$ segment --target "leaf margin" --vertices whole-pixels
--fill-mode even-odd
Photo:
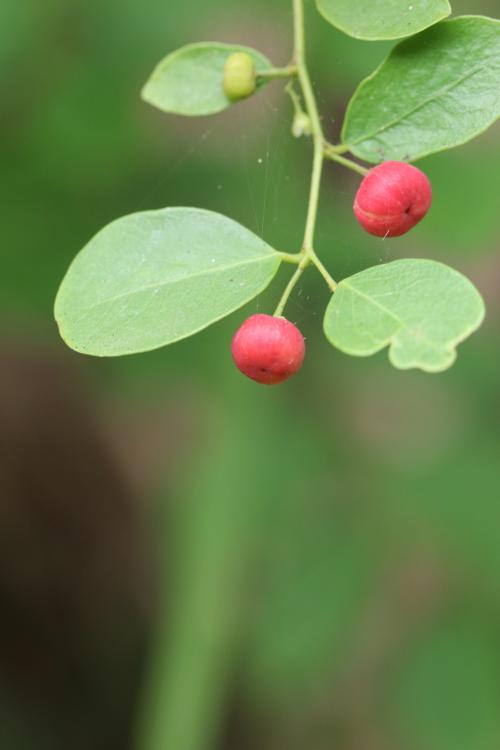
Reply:
[[[326,12],[320,5],[323,0],[315,0],[315,6],[318,12],[324,19],[328,23],[334,28],[340,31],[346,35],[352,38],[360,41],[375,42],[404,40],[410,38],[443,21],[448,18],[452,13],[452,8],[449,0],[445,0],[448,7],[448,12],[431,23],[418,29],[418,30],[402,36],[366,36],[355,34],[347,30],[340,25],[332,22],[330,18],[327,17]]]
[[[392,366],[401,371],[416,369],[433,374],[444,372],[453,366],[457,358],[457,347],[473,333],[478,330],[484,321],[486,314],[486,308],[483,296],[472,281],[458,270],[440,261],[424,258],[398,258],[398,259],[364,269],[340,281],[338,285],[339,287],[347,281],[362,274],[366,271],[385,265],[407,261],[420,261],[437,265],[443,267],[466,280],[477,296],[479,304],[479,314],[476,320],[468,325],[460,335],[449,341],[443,351],[449,353],[450,357],[445,365],[434,367],[414,362],[403,366],[397,362],[394,351],[395,345],[394,339],[400,329],[392,334],[389,339],[374,347],[361,353],[351,350],[346,346],[340,346],[332,341],[326,330],[326,321],[329,311],[334,306],[336,293],[333,294],[327,305],[323,319],[323,332],[328,342],[336,349],[347,355],[357,357],[370,357],[387,349],[387,357]]]
[[[254,60],[258,60],[265,63],[267,67],[257,68],[256,93],[271,80],[259,78],[259,72],[273,68],[271,61],[261,52],[245,45],[227,43],[211,41],[206,42],[201,41],[186,44],[164,56],[155,66],[142,87],[140,93],[140,97],[142,101],[165,114],[169,114],[186,117],[197,117],[214,115],[224,111],[244,100],[231,101],[225,94],[223,90],[221,77],[221,90],[227,102],[225,106],[201,112],[192,113],[188,112],[181,112],[177,110],[167,109],[156,103],[152,99],[148,97],[147,90],[151,83],[154,77],[159,75],[163,67],[177,57],[188,50],[210,47],[215,47],[223,49],[227,49],[228,53],[235,52],[246,52],[252,56]]]
[[[79,354],[101,358],[114,358],[145,353],[161,349],[196,335],[242,308],[267,289],[278,272],[283,262],[283,258],[280,252],[276,250],[256,234],[243,225],[222,213],[203,208],[198,208],[190,206],[174,206],[134,212],[114,219],[96,232],[75,255],[71,261],[58,287],[53,305],[53,315],[60,337],[71,350]],[[181,335],[167,343],[124,351],[120,351],[109,354],[90,351],[89,349],[80,347],[71,342],[71,337],[64,334],[64,323],[58,314],[58,310],[61,305],[63,286],[72,269],[85,249],[98,237],[113,226],[118,224],[124,219],[138,215],[160,214],[173,209],[190,209],[199,212],[217,216],[236,224],[255,236],[271,250],[276,257],[270,253],[268,257],[275,262],[274,271],[256,292],[249,295],[240,303],[227,312],[214,318],[187,334]]]
[[[358,152],[350,146],[358,144],[349,144],[345,138],[345,132],[348,122],[349,114],[358,92],[372,81],[391,58],[398,47],[420,34],[424,34],[433,27],[442,24],[452,24],[465,19],[480,19],[500,25],[500,19],[494,18],[480,14],[464,14],[462,15],[445,19],[424,29],[417,34],[401,39],[389,52],[372,73],[362,79],[356,88],[347,105],[344,116],[340,134],[340,144],[350,153],[365,162],[376,165],[393,158],[389,156],[383,159],[368,158],[367,154]],[[429,156],[447,151],[465,145],[489,130],[500,118],[500,116],[465,139],[450,146],[445,146],[427,151],[419,154],[406,161],[410,163],[416,162]]]

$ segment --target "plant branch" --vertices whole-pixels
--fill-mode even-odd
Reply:
[[[309,255],[311,261],[315,266],[326,282],[332,293],[336,291],[338,284],[329,273],[325,267],[322,262],[318,257],[313,248]]]
[[[275,317],[281,316],[288,300],[292,292],[302,275],[305,269],[310,262],[310,258],[306,255],[302,255],[302,258],[299,264],[286,287],[278,304],[274,313]]]
[[[261,71],[257,71],[256,76],[261,79],[271,79],[288,78],[297,75],[297,67],[294,65],[290,65],[282,68],[272,68],[265,70]]]
[[[354,171],[363,176],[366,176],[370,170],[353,161],[340,155],[337,150],[329,144],[327,142],[324,146],[324,154],[325,158],[340,164]]]
[[[292,81],[286,85],[285,91],[289,96],[292,102],[293,107],[295,115],[306,115],[305,111],[304,111],[300,97],[297,93],[294,88],[294,82]]]
[[[295,264],[299,264],[302,259],[302,253],[294,253],[278,252],[283,261],[288,263]]]
[[[307,216],[302,252],[317,268],[326,280],[331,290],[335,291],[336,283],[328,273],[316,254],[314,248],[314,238],[318,211],[323,164],[325,156],[324,145],[325,141],[320,116],[307,65],[306,58],[304,13],[303,0],[293,0],[294,32],[294,60],[297,67],[299,81],[302,91],[307,114],[310,120],[314,147],[313,165]]]
[[[326,143],[327,148],[328,146],[328,150],[337,154],[343,154],[348,152],[349,150],[350,149],[346,146],[342,144],[334,144],[327,142]]]
[[[305,231],[303,243],[303,250],[306,254],[310,254],[314,246],[314,238],[317,219],[323,163],[324,157],[322,141],[321,136],[319,139],[314,131],[314,126],[311,119],[313,130],[314,152],[309,201]]]
[[[338,285],[328,272],[314,251],[314,241],[318,212],[323,165],[326,154],[325,140],[318,108],[306,61],[304,10],[303,0],[293,0],[294,46],[293,63],[300,86],[305,107],[305,113],[299,98],[290,86],[286,88],[292,99],[296,114],[307,115],[314,148],[312,172],[305,230],[301,251],[297,256],[300,260],[299,264],[285,289],[274,314],[276,316],[281,315],[292,292],[299,280],[305,268],[310,264],[315,265],[333,293]],[[296,262],[293,255],[284,259]]]

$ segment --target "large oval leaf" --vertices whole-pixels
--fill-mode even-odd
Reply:
[[[230,54],[237,52],[247,52],[255,61],[257,72],[262,72],[271,68],[271,64],[267,58],[259,52],[243,46],[208,42],[187,45],[165,57],[157,66],[142,90],[142,98],[148,103],[165,112],[191,116],[207,115],[219,112],[234,104],[226,95],[223,89],[223,76],[225,63]],[[265,84],[265,79],[257,79],[257,86]]]
[[[253,233],[227,217],[209,211],[191,208],[169,208],[130,215],[113,222],[98,233],[73,261],[60,287],[55,304],[55,315],[63,339],[73,350],[98,356],[113,356],[151,350],[192,335],[245,304],[265,288],[274,276],[280,264],[280,255]]]
[[[421,259],[406,259],[370,268],[341,281],[327,308],[324,323],[325,334],[332,344],[346,353],[357,356],[369,356],[390,345],[389,358],[392,364],[399,369],[418,368],[430,372],[442,371],[452,365],[456,357],[456,345],[478,328],[484,318],[484,303],[479,293],[470,281],[458,272],[443,264],[434,261]]]
[[[500,115],[500,21],[482,17],[466,16],[441,23],[396,47],[377,71],[360,85],[349,104],[342,133],[342,141],[353,154],[367,161],[374,163],[391,159],[409,161],[464,143],[487,129]]]
[[[452,12],[448,0],[389,0],[342,0],[316,0],[318,10],[333,26],[355,38],[367,40],[385,40],[401,38],[413,35],[447,17]]]

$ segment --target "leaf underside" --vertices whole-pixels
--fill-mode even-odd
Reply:
[[[197,116],[215,114],[231,106],[234,102],[227,97],[223,89],[223,78],[225,62],[230,55],[237,52],[246,52],[254,59],[257,72],[263,72],[272,67],[270,61],[259,52],[244,46],[207,42],[187,45],[165,57],[157,66],[144,86],[141,96],[148,103],[165,112],[189,116]],[[257,85],[262,86],[266,81],[257,79]]]
[[[465,143],[486,130],[500,115],[500,21],[477,16],[465,16],[440,23],[416,36],[397,45],[375,73],[360,84],[349,104],[342,132],[342,143],[354,154],[365,161],[376,163],[388,160],[414,161],[427,155]]]
[[[214,212],[192,208],[168,208],[162,210],[141,212],[121,218],[102,229],[74,259],[60,287],[55,304],[55,315],[62,337],[69,346],[78,352],[99,356],[114,356],[152,350],[192,335],[247,303],[268,285],[280,265],[280,256],[261,239],[235,221]]]
[[[343,352],[357,356],[369,356],[389,345],[389,359],[394,366],[400,369],[419,368],[428,372],[439,372],[451,366],[456,358],[456,346],[479,327],[484,317],[484,303],[478,291],[468,279],[450,267],[434,261],[421,259],[408,259],[395,261],[368,269],[341,281],[327,308],[324,323],[325,335],[332,344]]]
[[[447,17],[452,12],[448,0],[368,0],[316,0],[318,9],[328,22],[345,33],[356,38],[366,40],[388,40],[401,38],[413,35]]]

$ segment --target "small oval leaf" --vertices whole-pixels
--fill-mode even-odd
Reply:
[[[476,16],[466,16],[441,23],[396,47],[375,73],[360,84],[348,107],[342,133],[342,143],[354,154],[360,158],[373,163],[389,160],[413,161],[427,155],[462,144],[483,132],[500,116],[500,21]]]
[[[445,18],[452,12],[448,0],[368,0],[316,0],[318,9],[328,22],[345,33],[356,38],[366,40],[388,40],[406,37],[417,33]]]
[[[144,101],[165,112],[189,116],[210,115],[221,111],[235,103],[226,94],[223,87],[224,69],[227,58],[234,53],[246,52],[254,59],[257,73],[266,71],[272,67],[270,61],[259,52],[245,46],[208,42],[187,45],[165,57],[156,67],[143,89],[141,95]],[[268,81],[257,78],[257,88]]]
[[[242,306],[258,294],[269,284],[280,264],[280,255],[253,233],[231,219],[213,212],[192,208],[169,208],[138,213],[118,219],[100,231],[76,257],[63,280],[55,301],[55,316],[62,337],[71,348],[82,353],[98,356],[115,356],[151,350],[192,335]]]
[[[450,267],[434,261],[421,259],[405,259],[370,268],[341,281],[327,308],[324,321],[325,335],[332,344],[343,352],[357,356],[369,356],[390,345],[389,358],[394,366],[400,369],[419,368],[428,372],[437,372],[450,368],[456,357],[456,345],[478,328],[484,317],[484,303],[478,291],[468,279]]]

